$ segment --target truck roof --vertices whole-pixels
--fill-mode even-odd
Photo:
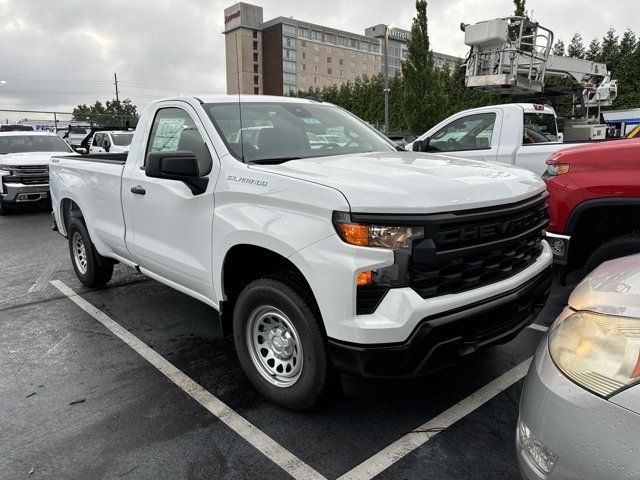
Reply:
[[[7,131],[5,132],[0,132],[0,136],[53,136],[57,135],[55,133],[46,131]]]
[[[465,110],[464,113],[471,113],[477,111],[482,111],[488,108],[498,108],[503,110],[512,109],[521,109],[528,113],[535,113],[556,114],[553,108],[549,106],[540,104],[528,103],[509,103],[503,104],[489,105],[472,109]]]
[[[239,98],[241,103],[271,102],[288,103],[296,103],[319,104],[316,100],[305,99],[294,97],[259,95],[233,95],[220,94],[216,95],[179,96],[158,99],[153,102],[154,103],[162,101],[181,100],[185,100],[185,98],[194,99],[197,101],[204,103],[237,103]]]

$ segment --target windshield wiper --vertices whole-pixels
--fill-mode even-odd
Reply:
[[[298,160],[303,157],[297,157],[291,156],[293,157],[281,157],[271,158],[259,159],[249,160],[248,163],[258,164],[263,165],[274,165],[284,163],[291,160]]]

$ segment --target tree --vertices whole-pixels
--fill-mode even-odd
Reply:
[[[118,126],[129,126],[134,127],[137,123],[138,118],[137,107],[128,99],[123,101],[115,100],[107,101],[104,106],[101,101],[96,101],[95,104],[88,106],[85,103],[74,108],[72,119],[75,121],[93,123],[101,125]]]
[[[407,56],[401,68],[404,81],[403,92],[404,127],[413,132],[423,132],[440,120],[446,110],[442,97],[445,91],[444,86],[441,82],[441,72],[435,68],[429,40],[427,20],[427,0],[416,0],[416,16],[413,20],[411,30],[411,38],[407,43]]]
[[[525,16],[526,10],[525,11],[525,6],[526,0],[514,0],[513,2],[515,7],[514,12],[514,16]]]
[[[606,62],[607,61],[612,62],[617,60],[619,48],[618,41],[618,37],[615,33],[615,29],[610,27],[602,41],[601,46],[601,52],[600,56],[598,60]]]
[[[625,57],[633,53],[636,47],[637,41],[635,34],[631,30],[627,29],[623,35],[619,45],[618,58],[620,60]]]
[[[563,41],[562,40],[558,40],[553,47],[553,51],[554,55],[560,56],[564,56],[565,54],[565,45]]]
[[[579,33],[575,33],[571,40],[567,50],[568,56],[581,59],[585,57],[585,48],[583,44],[582,37]]]
[[[595,61],[600,57],[601,51],[600,43],[599,43],[598,39],[594,38],[590,43],[587,51],[585,54],[585,59],[593,61]]]

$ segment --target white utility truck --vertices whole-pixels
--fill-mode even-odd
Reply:
[[[87,142],[89,147],[89,153],[124,153],[128,152],[132,141],[134,132],[127,130],[104,130],[100,131],[96,131]]]
[[[22,130],[0,132],[0,215],[6,215],[11,208],[26,204],[47,201],[49,197],[49,180],[47,171],[49,159],[55,154],[71,154],[72,150],[60,137],[53,133]]]
[[[267,399],[298,410],[313,405],[327,388],[333,371],[372,378],[412,377],[455,363],[488,345],[509,341],[531,322],[546,299],[551,285],[551,251],[542,234],[548,222],[545,185],[539,177],[526,170],[484,162],[403,151],[349,112],[327,103],[285,97],[221,96],[167,98],[149,103],[141,116],[129,153],[54,157],[51,161],[51,186],[55,226],[68,240],[72,264],[80,281],[90,287],[106,285],[118,261],[217,309],[222,330],[233,334],[239,359],[250,381]],[[237,133],[256,126],[264,126],[248,139]],[[327,139],[319,148],[309,140],[318,136]]]

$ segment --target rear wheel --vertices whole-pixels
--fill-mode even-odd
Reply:
[[[255,388],[270,401],[287,408],[297,410],[309,408],[318,402],[328,385],[329,363],[323,333],[319,323],[319,316],[306,296],[280,277],[259,279],[246,286],[238,297],[233,315],[234,339],[239,359],[245,373]]]
[[[105,264],[98,261],[99,255],[96,251],[92,243],[85,225],[80,219],[74,218],[70,223],[68,231],[69,246],[70,254],[75,273],[79,280],[87,287],[100,287],[106,285],[111,278],[113,273],[113,264]]]
[[[640,234],[629,234],[627,235],[621,236],[608,241],[595,250],[588,259],[585,266],[587,271],[591,271],[604,262],[610,260],[637,253],[640,253]]]

